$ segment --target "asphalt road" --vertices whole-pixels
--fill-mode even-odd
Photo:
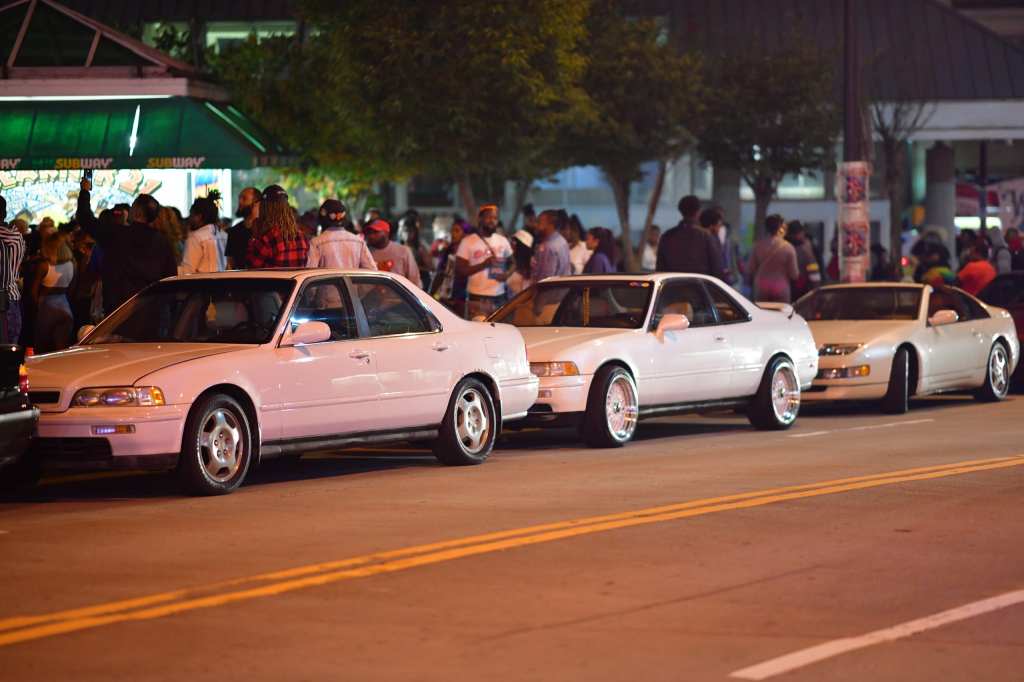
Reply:
[[[220,498],[182,498],[164,475],[129,475],[52,478],[30,496],[0,501],[0,680],[733,680],[1024,680],[1024,398],[989,406],[960,396],[918,400],[906,416],[888,417],[861,406],[806,410],[792,431],[758,433],[732,413],[644,422],[635,443],[622,450],[586,450],[566,431],[510,434],[484,467],[442,468],[424,450],[318,453],[291,465],[268,467],[235,494]]]

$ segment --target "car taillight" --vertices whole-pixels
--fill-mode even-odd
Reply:
[[[19,368],[19,390],[21,393],[28,394],[30,385],[26,366],[23,363]]]

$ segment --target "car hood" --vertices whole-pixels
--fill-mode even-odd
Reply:
[[[104,386],[129,386],[151,373],[169,366],[195,359],[251,347],[246,345],[228,344],[152,344],[105,344],[78,346],[59,352],[29,358],[27,362],[32,387],[62,389]]]
[[[595,329],[564,327],[519,327],[526,344],[528,357],[531,362],[546,361],[575,360],[575,357],[565,357],[566,352],[583,347],[591,348],[600,346],[612,339],[634,335],[638,330],[614,329]]]
[[[862,321],[852,320],[848,321],[807,321],[817,346],[828,343],[859,343],[866,344],[877,341],[888,340],[890,336],[895,337],[905,338],[918,323],[914,320],[890,320],[876,321],[866,320]]]

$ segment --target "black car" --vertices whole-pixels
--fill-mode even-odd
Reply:
[[[28,397],[28,382],[24,367],[24,350],[17,345],[0,344],[0,489],[10,489],[33,483],[39,476],[37,463],[28,459],[26,455],[35,432],[39,414],[38,408],[33,407]]]

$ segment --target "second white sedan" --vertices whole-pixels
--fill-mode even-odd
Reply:
[[[1006,310],[982,303],[962,290],[947,286],[939,290],[923,284],[867,283],[826,286],[807,295],[795,304],[798,312],[807,319],[819,348],[821,366],[812,389],[804,394],[807,401],[879,400],[884,413],[906,413],[910,397],[955,390],[972,390],[979,400],[998,401],[1007,395],[1011,376],[1020,358],[1020,347],[1013,320]]]
[[[542,424],[577,423],[583,440],[593,447],[620,447],[632,438],[640,418],[728,407],[745,409],[753,425],[765,429],[787,429],[797,418],[802,388],[810,385],[818,368],[817,351],[807,325],[788,305],[763,310],[715,278],[697,275],[653,274],[550,278],[531,287],[492,316],[490,320],[517,325],[526,340],[531,369],[541,380],[538,402],[530,411],[529,422]]]

